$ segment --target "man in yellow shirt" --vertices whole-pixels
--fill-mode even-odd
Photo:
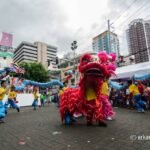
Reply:
[[[64,92],[64,91],[62,87],[60,87],[59,92],[59,98]]]
[[[7,108],[5,106],[2,101],[3,101],[4,98],[8,91],[6,88],[6,82],[4,81],[1,82],[0,93],[0,121],[3,122],[5,121],[1,120],[6,116],[7,112]]]
[[[141,99],[141,95],[139,91],[138,86],[132,83],[132,80],[129,80],[128,82],[129,90],[130,98],[134,97],[132,98],[135,100],[135,104],[136,108],[138,111],[139,112],[144,112],[144,108],[146,107],[146,103]]]
[[[64,84],[64,87],[60,87],[59,89],[58,96],[58,101],[57,104],[58,102],[58,107],[59,107],[61,96],[68,88],[67,82],[62,83]]]
[[[62,83],[64,84],[64,86],[62,90],[63,90],[63,92],[68,89],[68,83],[66,82]]]
[[[8,89],[6,87],[6,82],[4,81],[1,82],[0,93],[0,101],[2,101],[7,93],[8,93]]]
[[[38,99],[39,97],[37,89],[35,88],[33,92],[34,100],[32,104],[32,105],[34,108],[35,111],[36,109],[36,108],[38,105]]]
[[[8,104],[9,104],[13,107],[11,108],[17,109],[18,112],[20,112],[20,110],[18,106],[15,101],[16,101],[17,93],[15,92],[15,88],[16,87],[12,86],[10,92],[8,94]]]

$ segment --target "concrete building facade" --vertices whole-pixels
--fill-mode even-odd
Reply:
[[[14,63],[31,62],[41,62],[46,69],[52,62],[53,66],[56,66],[56,58],[57,48],[54,46],[52,46],[42,42],[28,43],[30,42],[23,42],[15,49],[14,54]]]
[[[107,31],[104,32],[93,38],[92,47],[93,45],[93,51],[95,52],[106,51],[108,53],[116,53],[118,57],[120,55],[119,44],[119,40],[117,34],[116,34],[112,32],[110,32],[110,44],[109,43],[109,32]]]
[[[127,30],[127,39],[129,51],[130,55],[135,55],[135,61],[136,63],[145,62],[150,60],[150,21],[145,21],[142,19],[135,19],[137,20],[133,20],[129,25],[129,28]]]
[[[80,62],[80,57],[84,54],[80,55],[82,54],[78,55],[75,57],[75,66],[74,63],[74,58],[68,59],[69,60],[61,59],[58,61],[60,62],[58,66],[58,67],[61,71],[61,81],[63,82],[65,81],[67,76],[68,76],[68,73],[72,73],[72,77],[71,78],[68,82],[68,85],[73,85],[79,83],[80,78],[80,74],[78,70],[78,66]],[[96,53],[94,52],[86,52],[89,53],[92,55],[96,55]]]
[[[135,64],[135,56],[133,55],[130,55],[126,56],[120,56],[117,61],[117,67],[121,67]]]

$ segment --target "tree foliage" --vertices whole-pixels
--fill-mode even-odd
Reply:
[[[48,72],[41,63],[35,63],[37,62],[30,63],[24,62],[20,64],[20,67],[23,67],[25,70],[25,74],[22,76],[26,79],[31,80],[39,82],[45,82],[49,81],[49,74]]]

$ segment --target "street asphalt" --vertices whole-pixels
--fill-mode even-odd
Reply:
[[[58,109],[55,104],[51,104],[42,108],[39,108],[35,111],[30,107],[21,108],[20,114],[15,110],[9,110],[8,114],[5,120],[5,123],[0,123],[0,150],[150,150],[150,112],[139,113],[134,110],[130,110],[122,108],[113,108],[116,112],[116,119],[112,121],[107,121],[109,127],[100,127],[95,124],[91,127],[86,126],[86,121],[82,118],[78,119],[77,123],[70,126],[62,125],[59,114]]]

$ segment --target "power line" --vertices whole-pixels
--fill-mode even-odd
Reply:
[[[115,22],[121,18],[133,5],[135,3],[140,0],[134,0],[123,12],[120,16],[119,14],[119,18],[118,16],[117,19],[114,21],[112,22]]]
[[[119,25],[118,27],[122,28],[120,27],[124,26],[124,28],[122,29],[118,30],[120,31],[125,30],[123,29],[127,27],[124,25],[128,25],[127,24],[128,22],[126,20],[126,24],[125,24],[124,23],[124,22]],[[146,18],[150,17],[150,15],[145,16],[147,17],[143,17],[141,18],[148,19]],[[137,17],[137,15],[140,16],[138,15],[142,13],[142,12],[140,13],[135,14]],[[129,17],[132,18],[134,16]],[[139,18],[140,18],[141,17],[139,17]]]
[[[127,22],[127,20],[134,16],[134,14],[137,16],[139,13],[136,13],[140,9],[144,8],[145,4],[143,5],[140,8],[138,8],[138,10],[134,14],[131,15],[130,18],[127,19],[126,22]],[[120,27],[124,25],[124,22],[119,27]],[[148,15],[146,17],[149,17],[150,15]],[[142,12],[140,12],[140,15]],[[148,5],[148,7],[150,6]],[[136,14],[135,14],[136,13]],[[125,26],[124,27],[125,27]]]
[[[147,19],[149,16],[150,18],[150,14],[149,14],[145,17],[143,18]],[[138,15],[142,13],[141,11],[140,13],[136,13],[136,15]],[[120,26],[125,25],[123,23],[118,27],[122,27]],[[120,36],[120,35],[118,36],[122,38],[122,37],[126,37],[124,36]],[[131,18],[133,15],[130,17]],[[149,8],[149,5],[148,6]],[[144,8],[144,10],[145,10],[145,9]],[[120,29],[120,31],[121,31],[121,30]]]
[[[138,54],[139,52],[139,54],[145,52],[146,50],[146,53],[149,49],[150,51],[150,47],[146,48],[143,48],[145,49],[139,50],[139,51],[134,53],[130,53],[130,55],[129,56]]]
[[[139,16],[139,13],[140,15],[143,11],[141,13],[141,10],[145,7],[145,3],[143,3],[143,5],[136,10],[131,16],[130,14],[130,17],[123,22],[120,24],[122,25],[116,26],[120,28],[120,31],[123,31],[127,24],[124,23],[128,23],[128,20],[134,16],[137,15],[135,16]],[[121,30],[121,26],[124,26],[123,30],[122,28]],[[150,15],[147,15],[146,18],[150,16]],[[144,10],[148,7],[146,6],[147,7],[143,10],[146,11]],[[138,14],[137,12],[138,10]],[[147,4],[147,3],[146,2],[146,4]],[[149,8],[149,5],[148,6]],[[148,10],[148,9],[147,8],[147,10]],[[118,30],[118,29],[117,28],[117,30]]]
[[[141,4],[140,2],[141,5],[136,9],[134,13],[131,14],[133,15],[131,15],[126,19],[125,20],[125,21],[124,20],[120,26],[124,25],[124,22],[127,22],[127,20],[128,20],[134,16],[135,15],[139,14],[139,11],[141,14],[141,10],[145,7],[145,5],[149,4],[148,3],[144,3],[147,1],[143,1],[145,2]],[[134,0],[123,12],[123,13],[118,16],[120,17],[116,17],[118,18],[114,21],[115,23],[127,12],[133,5],[134,4],[140,0]],[[135,54],[137,54],[136,52]],[[148,6],[146,6],[146,7],[147,7]],[[138,12],[138,13],[137,14],[137,12]],[[124,37],[125,37],[125,36],[124,35]],[[146,48],[146,50],[147,50],[147,49]]]
[[[127,20],[130,20],[134,15],[138,16],[139,13],[136,12],[138,12],[148,4],[149,3],[144,3],[143,5],[136,10],[133,14],[128,17],[129,18],[124,21],[119,25],[119,27],[123,25],[124,25],[125,22],[127,22]],[[146,2],[146,1],[145,0],[145,2]]]
[[[134,0],[125,10],[123,13],[123,14],[120,15],[116,20],[118,20],[129,8],[130,10],[130,8],[136,1],[140,1],[138,0]],[[90,40],[92,35],[93,37],[94,35],[94,33],[90,33],[92,34],[89,34]],[[102,23],[104,24],[101,24],[100,28],[106,24],[106,22]],[[82,45],[82,43],[84,43],[84,40],[82,38],[83,42],[82,42],[78,43]],[[86,38],[85,37],[85,39],[86,39]],[[88,47],[89,47],[89,46],[88,45]]]
[[[116,17],[118,18],[113,22],[115,22],[121,18],[133,5],[134,4],[140,0],[133,0],[135,1],[131,1],[133,2],[125,9],[121,15],[118,16],[120,17]],[[102,23],[100,27],[104,26],[106,23],[105,21],[103,24]],[[92,32],[90,35],[90,36],[94,36]],[[83,45],[84,42],[79,43],[82,45]],[[141,8],[141,7],[140,6],[140,8]],[[139,9],[138,8],[138,10],[139,10]],[[83,39],[83,41],[84,41],[84,40]]]

